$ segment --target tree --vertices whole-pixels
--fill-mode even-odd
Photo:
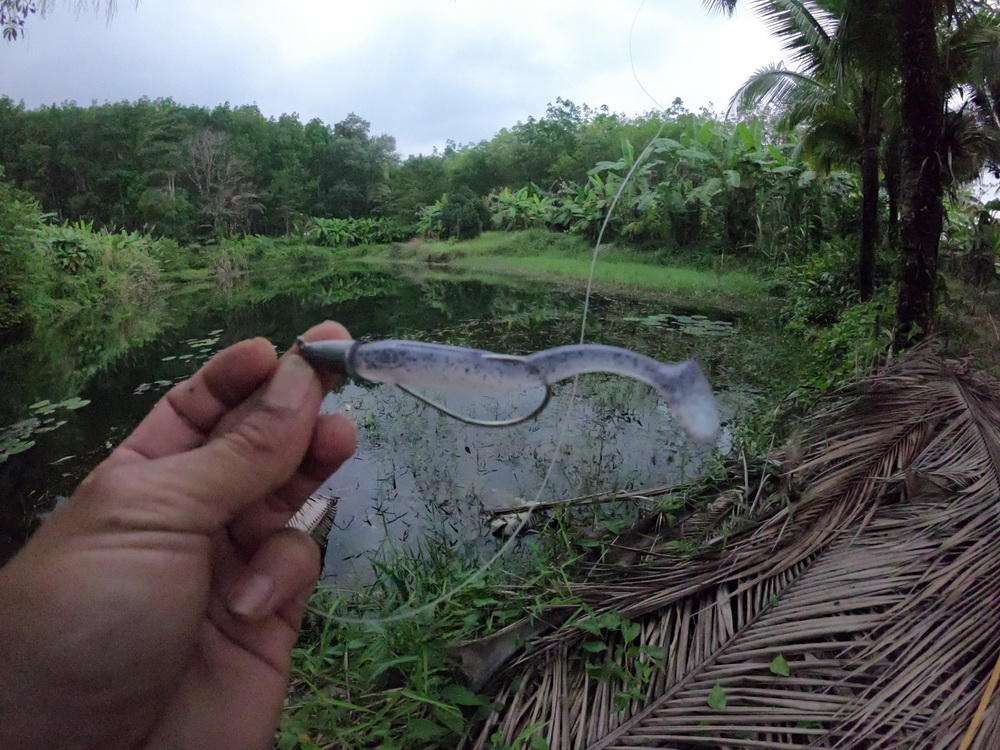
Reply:
[[[221,231],[251,231],[273,235],[290,233],[296,222],[310,216],[371,216],[388,208],[389,174],[396,161],[394,140],[387,135],[369,136],[367,122],[353,115],[336,129],[317,120],[303,125],[295,114],[267,119],[255,106],[183,107],[170,100],[148,100],[80,107],[72,103],[30,110],[0,96],[0,162],[10,182],[33,195],[43,208],[65,218],[91,220],[97,225],[153,231],[184,240],[191,238],[200,219]]]
[[[235,230],[248,231],[252,214],[260,209],[257,192],[249,181],[246,164],[231,151],[228,135],[207,129],[195,134],[190,143],[191,160],[189,176],[200,199],[200,211],[207,223],[216,233],[225,234]]]
[[[980,0],[850,0],[756,0],[752,5],[767,14],[783,7],[790,18],[808,7],[833,12],[841,18],[870,19],[877,13],[892,23],[875,24],[868,20],[869,41],[853,48],[864,55],[876,55],[881,47],[894,48],[901,89],[899,143],[900,152],[901,260],[897,286],[896,348],[908,347],[931,332],[935,312],[938,251],[943,218],[943,194],[953,147],[945,138],[946,115],[953,81],[948,78],[956,67],[938,50],[942,39],[984,13],[993,14],[991,3]],[[985,34],[964,47],[966,51],[992,49],[993,60],[1000,45]],[[739,0],[704,0],[709,7],[732,13]]]
[[[11,42],[24,35],[24,24],[28,17],[40,10],[43,15],[56,5],[54,0],[0,0],[0,30],[4,39]],[[117,0],[76,0],[75,4],[78,12],[90,7],[96,12],[104,7],[109,22],[117,11]],[[138,5],[138,0],[133,0],[134,5]]]
[[[733,97],[733,105],[745,110],[770,101],[788,107],[783,124],[790,129],[808,122],[802,147],[816,156],[827,170],[834,164],[854,163],[860,167],[862,202],[858,283],[862,299],[869,299],[874,291],[875,256],[879,240],[879,174],[880,150],[886,126],[886,114],[893,108],[894,52],[891,40],[874,40],[891,20],[883,3],[860,3],[839,17],[816,2],[800,0],[781,0],[757,5],[772,31],[785,41],[785,47],[800,66],[793,70],[779,63],[758,70]]]
[[[37,12],[37,6],[34,0],[0,0],[0,29],[5,40],[12,41],[23,35],[24,31],[24,24],[28,16]]]
[[[943,221],[943,187],[940,143],[944,122],[944,110],[937,45],[937,0],[896,0],[896,32],[900,41],[902,92],[902,179],[901,264],[898,282],[896,348],[904,348],[930,332],[936,307],[936,283],[938,247]]]
[[[945,188],[963,179],[972,179],[987,165],[997,170],[1000,133],[995,116],[978,119],[979,129],[968,127],[977,123],[976,117],[967,113],[964,104],[957,112],[947,107],[955,95],[964,91],[979,105],[979,116],[1000,82],[1000,20],[989,1],[896,0],[896,32],[900,45],[902,182],[901,217],[901,260],[898,284],[895,348],[904,349],[932,332],[936,305],[938,253],[944,215],[943,198]]]

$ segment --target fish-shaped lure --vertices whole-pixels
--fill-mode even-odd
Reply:
[[[299,352],[313,367],[371,381],[392,384],[448,415],[467,423],[484,426],[508,426],[521,423],[538,415],[548,405],[553,384],[580,374],[607,373],[629,377],[648,384],[656,390],[688,433],[698,439],[710,439],[719,429],[719,417],[711,388],[698,362],[663,363],[629,350],[606,345],[582,344],[555,347],[524,356],[500,354],[462,347],[403,340],[360,342],[349,340],[329,340],[306,342],[299,338]],[[545,387],[544,401],[529,414],[505,421],[484,421],[460,415],[412,390],[415,386],[478,392],[513,391],[538,386]]]

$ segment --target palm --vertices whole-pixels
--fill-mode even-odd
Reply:
[[[231,541],[223,535],[213,546],[215,578],[204,590],[207,602],[204,608],[192,607],[190,623],[194,626],[175,630],[177,650],[193,655],[179,675],[172,699],[158,718],[150,735],[150,743],[191,747],[266,747],[270,745],[287,686],[289,655],[297,635],[301,607],[294,602],[262,620],[249,622],[233,615],[227,608],[227,593],[246,570],[242,556]],[[194,561],[196,569],[205,569],[202,561]],[[178,736],[178,731],[187,731],[186,735]]]
[[[828,169],[832,164],[860,165],[862,184],[862,214],[858,284],[864,299],[874,292],[874,264],[878,233],[880,151],[887,121],[899,107],[894,97],[895,57],[891,44],[876,38],[892,22],[886,3],[849,4],[837,15],[808,0],[780,0],[757,5],[772,31],[781,38],[797,67],[793,70],[779,63],[759,69],[734,96],[733,104],[745,108],[772,100],[786,108],[785,123],[790,128],[807,122],[802,147]]]
[[[859,280],[863,295],[870,292],[877,231],[878,161],[872,157],[886,124],[881,117],[886,111],[899,113],[886,164],[891,222],[896,208],[902,206],[900,230],[892,236],[902,255],[897,281],[896,347],[906,348],[932,330],[936,301],[937,258],[943,218],[942,197],[945,185],[957,179],[973,179],[986,165],[997,172],[1000,161],[1000,138],[994,94],[1000,90],[994,62],[1000,49],[1000,18],[991,4],[978,0],[890,3],[886,0],[749,0],[752,7],[764,15],[800,62],[805,62],[805,77],[776,65],[758,72],[742,91],[748,101],[777,97],[815,105],[812,118],[815,135],[844,134],[825,116],[838,110],[841,123],[843,111],[828,105],[840,98],[856,116],[859,131],[863,202],[862,257]],[[703,0],[710,9],[732,13],[739,0]],[[822,17],[841,19],[832,35],[817,20]],[[959,111],[945,112],[958,91],[966,100]],[[830,95],[827,103],[815,95],[824,87]],[[897,95],[898,107],[885,108]]]

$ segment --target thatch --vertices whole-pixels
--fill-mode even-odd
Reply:
[[[626,565],[601,562],[570,586],[570,595],[584,602],[588,614],[535,639],[492,681],[496,711],[470,735],[466,745],[478,748],[538,736],[551,748],[955,748],[973,724],[971,749],[1000,748],[1000,699],[987,697],[987,685],[1000,652],[1000,384],[924,352],[901,360],[893,369],[846,390],[807,427],[797,465],[789,467],[781,490],[741,503],[722,503],[690,522],[682,537],[666,537]],[[728,532],[712,536],[722,520]]]
[[[295,514],[288,522],[286,526],[307,532],[324,551],[336,514],[339,498],[319,493],[315,493],[307,499]]]

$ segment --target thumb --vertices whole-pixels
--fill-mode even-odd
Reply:
[[[181,521],[188,531],[212,532],[230,521],[248,506],[267,497],[290,479],[301,463],[310,445],[324,390],[314,370],[298,355],[290,353],[283,357],[277,370],[260,395],[238,419],[200,448],[154,461],[157,485],[167,491],[167,497],[180,500],[184,507]]]

